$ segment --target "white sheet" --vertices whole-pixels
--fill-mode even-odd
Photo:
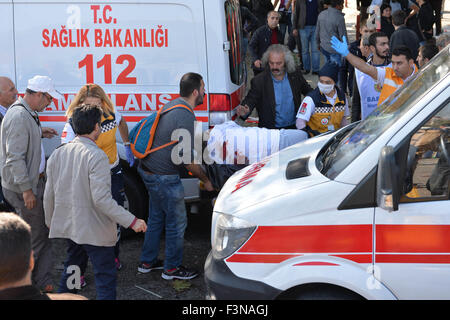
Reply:
[[[229,121],[215,126],[210,132],[207,148],[207,153],[210,159],[216,163],[221,164],[251,164],[257,162],[270,155],[280,150],[307,138],[307,134],[301,130],[270,129],[254,127],[242,127],[233,121]]]

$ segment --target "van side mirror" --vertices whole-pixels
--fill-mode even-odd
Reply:
[[[398,201],[399,203],[398,194],[398,169],[395,160],[394,150],[392,146],[386,146],[381,149],[378,165],[377,178],[377,203],[378,207],[382,208],[388,211],[394,211],[398,210]]]

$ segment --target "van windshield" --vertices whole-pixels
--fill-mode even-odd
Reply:
[[[225,11],[227,30],[227,37],[230,44],[229,54],[230,74],[231,80],[234,84],[239,85],[243,83],[244,77],[244,62],[243,55],[241,51],[243,38],[241,25],[240,6],[238,0],[227,0],[225,3]]]
[[[362,121],[352,130],[345,134],[333,140],[321,153],[318,158],[319,163],[317,163],[319,171],[332,180],[374,141],[418,102],[424,93],[440,80],[448,74],[450,65],[450,46],[447,46],[424,67],[370,114],[366,119]]]

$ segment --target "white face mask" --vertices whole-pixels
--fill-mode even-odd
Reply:
[[[318,87],[320,91],[324,94],[328,94],[333,90],[334,86],[333,84],[322,84],[319,80],[318,85]]]

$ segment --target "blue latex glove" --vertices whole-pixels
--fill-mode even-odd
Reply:
[[[345,58],[349,53],[347,41],[345,36],[343,36],[343,38],[342,42],[334,36],[332,36],[331,41],[331,47],[338,53]]]
[[[128,145],[125,146],[125,151],[128,164],[129,162],[130,167],[132,167],[134,163],[135,159],[133,153],[132,154],[131,147]]]

